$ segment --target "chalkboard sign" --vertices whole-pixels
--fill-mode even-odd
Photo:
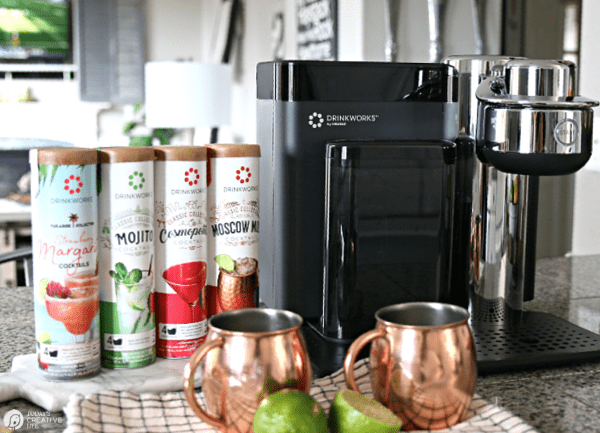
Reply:
[[[302,60],[337,60],[337,0],[298,0],[298,58]]]

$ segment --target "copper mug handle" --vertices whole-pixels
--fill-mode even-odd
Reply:
[[[354,365],[358,354],[366,344],[378,338],[383,338],[386,334],[385,330],[381,328],[376,328],[363,334],[352,343],[347,352],[344,362],[344,371],[345,381],[348,388],[359,392],[359,390],[355,380],[354,371]]]
[[[205,410],[201,406],[196,397],[195,393],[194,378],[196,370],[202,360],[211,349],[223,347],[224,340],[221,336],[215,339],[204,343],[198,350],[193,353],[185,367],[184,372],[184,388],[186,399],[195,414],[201,419],[207,423],[222,430],[227,428],[226,424],[220,419],[211,415]]]

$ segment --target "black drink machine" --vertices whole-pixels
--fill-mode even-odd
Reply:
[[[258,142],[261,146],[260,218],[262,227],[260,248],[261,284],[260,299],[269,307],[288,309],[298,313],[305,319],[304,332],[316,376],[327,374],[341,367],[347,348],[354,339],[375,325],[374,312],[385,305],[413,301],[441,301],[468,306],[465,272],[453,272],[468,248],[454,222],[465,206],[457,192],[461,179],[457,177],[458,94],[456,69],[447,65],[350,62],[281,61],[259,64],[257,70],[257,106]]]
[[[594,101],[578,95],[576,65],[567,61],[533,60],[500,56],[450,56],[441,64],[289,61],[259,64],[257,73],[258,141],[261,146],[261,299],[267,306],[292,310],[304,316],[307,345],[317,376],[341,368],[347,348],[356,337],[374,327],[374,312],[382,306],[409,301],[440,301],[468,307],[476,346],[479,372],[552,365],[600,358],[600,336],[550,314],[524,309],[524,303],[534,297],[539,176],[576,173],[591,157]]]

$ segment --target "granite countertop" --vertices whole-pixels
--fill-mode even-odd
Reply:
[[[549,368],[540,368],[482,375],[477,378],[476,393],[493,403],[510,411],[541,432],[547,433],[562,432],[583,432],[598,431],[600,420],[600,359],[594,362]],[[567,320],[595,333],[600,333],[600,255],[544,259],[539,260],[537,264],[535,299],[525,304],[526,310],[548,312]],[[9,371],[12,358],[18,354],[34,353],[35,349],[33,326],[33,295],[30,288],[0,288],[0,367],[0,372]],[[18,432],[63,432],[66,422],[63,412],[49,413],[25,400],[17,399],[0,404],[0,425],[5,413],[13,409],[26,413],[45,415],[42,423],[29,428],[24,425]]]

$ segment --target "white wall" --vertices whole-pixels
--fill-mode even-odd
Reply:
[[[196,0],[146,0],[146,16],[147,60],[176,60],[180,59],[202,61],[202,52],[205,41],[200,36],[200,30],[209,23],[208,18],[203,12],[203,6],[208,2],[204,0],[200,1]]]
[[[224,27],[220,29],[218,23],[226,23],[226,11],[221,0],[171,0],[167,2],[163,0],[147,0],[148,8],[148,34],[147,61],[174,60],[180,58],[206,62],[220,62],[222,53],[214,49],[215,41],[220,41]],[[232,99],[232,125],[220,129],[219,142],[242,142],[251,143],[256,141],[256,95],[255,72],[257,62],[272,60],[273,44],[271,33],[271,25],[273,17],[277,12],[294,12],[294,1],[274,0],[267,1],[245,0],[243,4],[243,33],[236,40],[231,61],[234,66],[235,78]],[[207,142],[209,135],[208,129],[198,128],[196,132],[196,142]],[[286,32],[290,32],[291,24],[286,26]],[[285,13],[287,18],[291,13]]]

